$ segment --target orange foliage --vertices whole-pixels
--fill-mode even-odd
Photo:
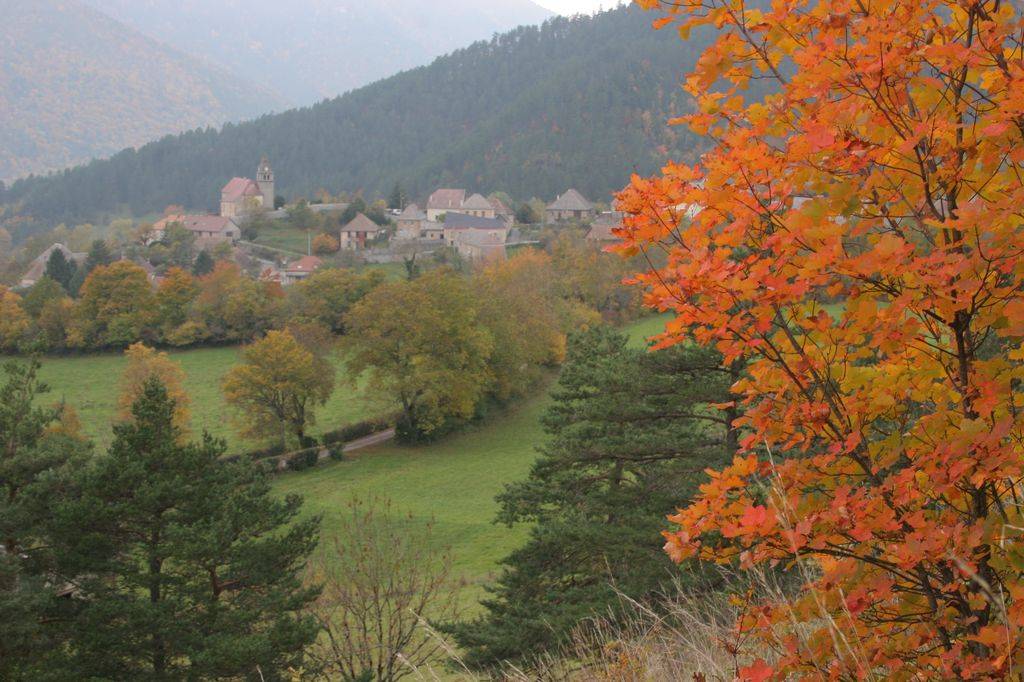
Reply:
[[[728,363],[743,358],[749,371],[734,389],[744,404],[745,453],[710,479],[692,505],[670,518],[679,529],[667,535],[667,550],[676,561],[693,556],[750,567],[798,564],[807,568],[804,588],[790,604],[752,603],[738,625],[774,649],[775,657],[738,671],[745,677],[1003,678],[1024,667],[1023,493],[1024,413],[1020,410],[1024,327],[1024,71],[1021,17],[1013,2],[934,0],[784,0],[758,11],[737,0],[637,3],[661,11],[658,29],[674,23],[682,35],[709,23],[722,31],[685,83],[697,101],[696,112],[680,121],[713,139],[716,147],[694,166],[670,163],[657,178],[635,178],[619,199],[627,217],[621,250],[627,254],[661,248],[669,254],[666,267],[636,276],[650,306],[675,313],[660,340],[666,346],[691,338],[718,347]],[[752,78],[775,78],[780,88],[762,101],[745,101],[740,94]]]

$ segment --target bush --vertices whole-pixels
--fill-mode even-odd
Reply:
[[[287,460],[287,467],[293,471],[300,471],[314,467],[318,463],[319,457],[319,447],[299,451],[290,455]]]
[[[340,461],[344,460],[344,443],[339,442],[328,445],[327,447],[330,458],[334,461]]]

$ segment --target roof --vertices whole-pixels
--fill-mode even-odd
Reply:
[[[179,223],[186,229],[195,232],[221,232],[232,227],[237,227],[233,220],[227,217],[203,214],[205,215],[174,215],[168,216],[154,224],[154,230],[163,231],[172,223]]]
[[[249,178],[234,177],[223,188],[221,192],[222,197],[222,201],[232,202],[247,197],[261,196],[262,192],[256,182]]]
[[[457,213],[448,213],[445,219],[444,227],[447,229],[483,229],[487,230],[494,229],[507,229],[507,225],[505,221],[497,218],[489,218],[473,216]]]
[[[463,189],[439,189],[429,196],[427,203],[427,209],[444,210],[458,209],[462,207],[465,200],[466,191]]]
[[[479,193],[474,194],[464,201],[461,207],[464,210],[494,210],[494,205]]]
[[[397,220],[402,221],[421,221],[426,219],[426,214],[415,204],[410,204],[397,216]]]
[[[593,204],[575,189],[569,189],[546,208],[550,210],[577,211],[588,211],[593,210]]]
[[[360,212],[346,225],[341,228],[341,232],[376,232],[384,229],[375,223],[364,214]]]
[[[512,215],[511,209],[503,202],[497,198],[491,198],[490,202],[492,206],[499,215]]]
[[[311,273],[323,264],[323,260],[315,256],[308,255],[290,263],[285,266],[285,272],[290,273]]]

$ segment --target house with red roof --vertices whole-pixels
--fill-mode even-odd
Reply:
[[[280,280],[282,285],[289,285],[307,278],[323,265],[323,261],[319,258],[311,255],[307,255],[284,266],[281,272],[281,276]]]

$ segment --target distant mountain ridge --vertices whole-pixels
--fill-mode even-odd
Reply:
[[[148,141],[168,133],[247,118],[282,107],[285,101],[266,88],[243,80],[221,68],[182,54],[141,34],[77,0],[0,0],[0,180],[79,163]]]
[[[521,25],[538,24],[553,15],[530,0],[369,0],[106,0],[87,0],[91,5],[157,39],[224,66],[258,84],[284,94],[294,105],[304,105],[335,96],[403,70],[429,63],[435,57]]]
[[[691,99],[680,89],[679,80],[711,40],[709,31],[698,31],[685,43],[672,31],[651,31],[650,15],[633,8],[623,8],[591,17],[551,19],[541,27],[524,27],[458,51],[431,63],[320,104],[214,130],[195,130],[48,177],[18,181],[0,196],[6,207],[10,232],[19,237],[34,229],[26,215],[44,223],[96,221],[115,211],[129,210],[137,216],[159,211],[173,203],[193,210],[216,209],[219,189],[231,176],[251,174],[263,153],[269,156],[275,170],[278,192],[291,198],[325,188],[333,192],[362,190],[368,195],[383,195],[398,181],[412,197],[420,197],[440,186],[465,187],[475,191],[506,190],[519,199],[536,196],[548,199],[574,186],[593,200],[605,200],[627,182],[631,172],[651,173],[668,158],[693,159],[706,143],[683,127],[668,128],[666,121],[691,109]]]

